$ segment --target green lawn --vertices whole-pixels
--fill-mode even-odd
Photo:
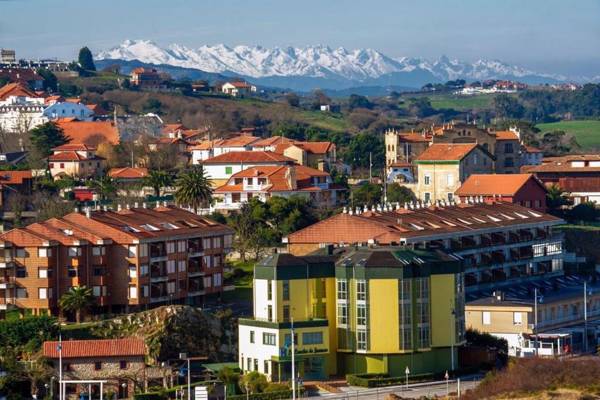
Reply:
[[[232,271],[225,277],[233,276],[233,283],[236,288],[232,291],[223,292],[222,297],[223,301],[227,302],[238,301],[252,301],[252,288],[254,261],[249,261],[243,262],[238,260],[230,263]]]
[[[343,118],[341,114],[336,114],[318,111],[305,111],[300,113],[299,117],[305,123],[336,132],[344,132],[349,131],[351,127],[349,123]]]
[[[575,121],[563,121],[552,123],[546,123],[535,125],[543,133],[557,130],[561,130],[574,135],[579,145],[586,149],[600,149],[600,120],[577,120]]]
[[[480,94],[468,96],[456,95],[449,93],[435,94],[437,93],[429,93],[425,94],[420,94],[412,96],[410,95],[403,96],[404,104],[400,107],[408,107],[410,97],[428,97],[434,109],[453,109],[459,111],[465,111],[473,109],[482,109],[491,108],[493,99],[497,94]]]

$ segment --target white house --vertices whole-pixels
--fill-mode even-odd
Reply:
[[[44,109],[43,114],[47,119],[53,120],[61,118],[75,118],[81,121],[90,121],[93,119],[94,111],[89,108],[84,104],[79,102],[63,101],[56,102],[53,102]]]
[[[189,147],[189,150],[192,155],[192,164],[198,164],[207,159],[231,152],[237,152],[252,151],[252,144],[262,140],[261,138],[249,135],[239,134],[225,139],[209,140],[203,141],[195,145]]]
[[[242,152],[231,152],[223,154],[207,159],[202,162],[207,177],[211,180],[216,188],[224,184],[235,174],[248,168],[266,166],[292,165],[296,162],[292,159],[276,153],[255,151],[244,151]]]
[[[234,97],[242,97],[249,94],[257,91],[256,86],[250,84],[244,81],[233,81],[224,83],[221,87],[221,92],[230,95]]]
[[[4,85],[0,90],[0,129],[10,132],[24,132],[44,123],[48,120],[43,114],[44,106],[44,99],[21,84],[15,83]]]

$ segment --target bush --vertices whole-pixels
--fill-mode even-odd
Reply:
[[[248,395],[249,400],[271,400],[288,399],[292,397],[292,390],[285,390],[283,391],[272,391],[260,393],[255,393]],[[246,393],[241,395],[227,396],[227,400],[246,400]],[[303,394],[304,390],[302,388],[297,390],[297,395],[298,397]]]
[[[156,392],[158,393],[142,393],[136,394],[133,396],[134,400],[164,400],[168,398],[165,394],[160,393]]]

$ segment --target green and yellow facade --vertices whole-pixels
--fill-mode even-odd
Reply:
[[[314,255],[299,257],[288,254],[277,254],[268,257],[255,266],[253,307],[255,318],[239,320],[239,357],[241,370],[265,373],[274,381],[290,379],[291,366],[290,353],[292,322],[296,339],[295,353],[298,375],[306,379],[324,379],[330,376],[351,373],[386,373],[393,376],[403,376],[406,366],[415,374],[448,370],[457,365],[456,352],[464,337],[464,285],[460,261],[442,252],[411,250],[395,247],[380,248],[348,248],[337,254],[328,256]]]

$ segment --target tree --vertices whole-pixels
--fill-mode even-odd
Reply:
[[[117,191],[117,186],[113,178],[107,175],[106,175],[99,178],[95,179],[90,182],[90,186],[97,191],[100,197],[100,200],[105,200],[112,199],[115,195]]]
[[[96,154],[101,157],[103,157],[106,161],[106,163],[109,168],[113,168],[119,166],[119,155],[117,151],[116,147],[108,142],[104,141],[98,144]]]
[[[93,58],[92,54],[88,47],[84,47],[80,49],[78,57],[78,63],[80,67],[84,70],[89,71],[96,71],[96,69]]]
[[[382,186],[377,184],[367,183],[362,185],[357,188],[352,189],[352,206],[356,206],[365,205],[370,206],[381,203],[382,191]]]
[[[35,128],[30,131],[30,139],[33,149],[37,151],[42,157],[47,157],[53,153],[51,149],[69,142],[70,140],[64,133],[62,129],[54,122],[48,122]]]
[[[594,202],[583,202],[574,207],[567,212],[567,216],[569,220],[576,221],[595,222],[600,214]]]
[[[49,70],[45,68],[41,68],[37,70],[38,75],[39,75],[44,79],[43,86],[44,90],[52,92],[55,92],[57,89],[57,85],[58,81],[56,76]]]
[[[392,183],[387,186],[387,201],[393,203],[397,202],[402,204],[416,200],[416,197],[412,190],[404,186],[402,186],[397,183]]]
[[[521,118],[524,114],[525,109],[518,99],[512,96],[505,94],[501,94],[493,98],[493,107],[498,117],[503,118]]]
[[[81,315],[87,311],[94,304],[95,300],[92,291],[92,289],[85,286],[74,286],[60,298],[59,303],[61,310],[75,313],[75,318],[77,323],[81,323]]]
[[[353,94],[351,94],[348,101],[348,106],[350,110],[353,110],[357,108],[364,108],[369,109],[373,108],[373,103],[372,103],[364,96]]]
[[[359,167],[368,168],[370,161],[370,153],[371,155],[371,160],[374,168],[379,168],[383,167],[385,159],[384,151],[385,149],[383,141],[381,137],[377,135],[369,134],[364,132],[352,137],[348,146],[342,157],[354,167]]]
[[[188,170],[180,173],[175,182],[176,190],[174,197],[177,204],[181,206],[183,205],[192,207],[196,213],[201,206],[210,204],[212,200],[212,196],[213,190],[211,186],[210,180],[206,177],[204,169],[201,165],[195,165]]]
[[[240,380],[240,387],[244,393],[262,393],[268,386],[268,382],[266,376],[256,371],[252,371],[242,376]]]
[[[142,111],[149,113],[159,114],[162,110],[163,105],[160,100],[153,98],[149,98],[151,99],[146,100],[142,107]]]
[[[569,204],[569,199],[565,192],[558,185],[554,184],[547,188],[547,192],[546,196],[547,204],[550,213],[556,214],[564,206]]]
[[[161,189],[172,185],[173,179],[172,175],[165,171],[157,170],[151,170],[148,174],[143,180],[143,185],[148,186],[153,188],[155,196],[160,197]]]
[[[436,110],[432,106],[429,98],[425,97],[420,97],[416,98],[412,98],[409,100],[408,111],[410,114],[419,118],[424,118],[436,114]]]
[[[238,212],[230,216],[228,221],[230,226],[235,230],[235,247],[239,252],[241,260],[245,262],[247,258],[247,254],[254,250],[255,255],[259,253],[263,245],[265,245],[265,240],[264,236],[267,232],[267,212],[265,204],[254,198],[248,202],[244,203]]]
[[[289,106],[290,105],[292,107],[298,107],[300,104],[300,98],[296,93],[290,92],[285,95],[285,98]]]

